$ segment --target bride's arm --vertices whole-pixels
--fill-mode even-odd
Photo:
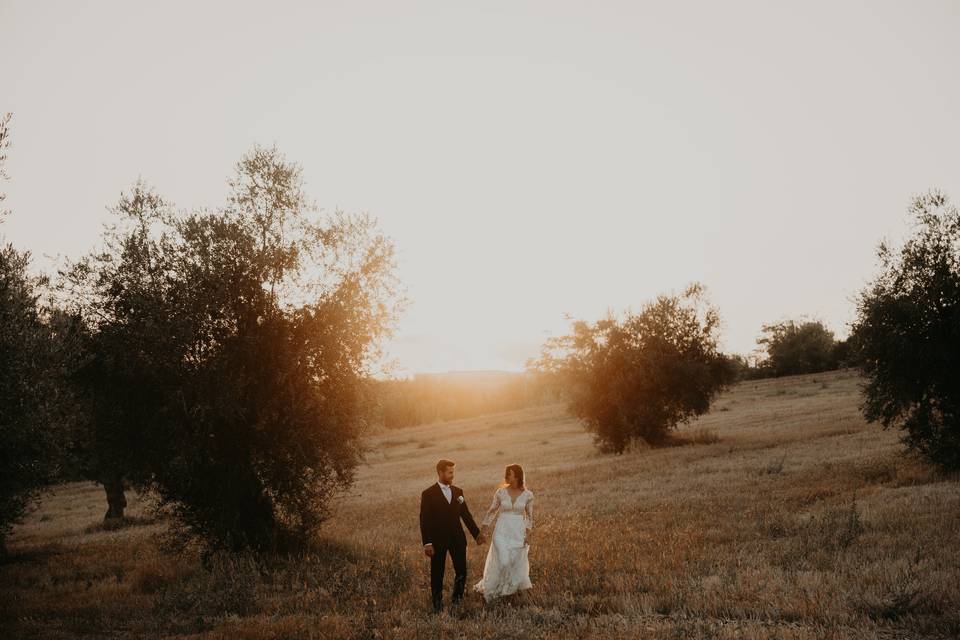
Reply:
[[[532,504],[534,495],[531,493],[524,506],[524,514],[525,532],[527,539],[529,539],[533,526],[533,508]]]
[[[499,509],[500,505],[499,488],[495,493],[491,504],[484,515],[481,523],[481,527],[484,528],[488,526],[494,519]]]

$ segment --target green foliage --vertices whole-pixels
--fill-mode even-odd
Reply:
[[[739,354],[732,354],[728,356],[730,365],[734,371],[734,376],[735,380],[751,380],[772,377],[771,371],[757,363],[757,359],[755,356],[745,357]]]
[[[733,381],[735,370],[732,361],[717,351],[719,313],[706,302],[702,287],[694,283],[680,296],[663,295],[644,305],[639,314],[627,313],[621,321],[611,314],[598,322],[574,321],[572,334],[549,339],[544,345],[540,358],[527,364],[532,369],[563,380],[570,398],[569,410],[583,421],[602,451],[623,452],[631,441],[639,439],[653,445],[666,444],[671,429],[707,411],[716,394]]]
[[[56,392],[50,373],[52,358],[49,327],[42,321],[36,291],[41,281],[28,276],[29,253],[16,251],[10,244],[0,248],[0,546],[14,524],[19,521],[44,487],[52,481],[57,472],[58,442],[55,419],[57,413]]]
[[[860,369],[866,378],[862,410],[868,421],[879,421],[885,428],[895,425],[904,430],[904,442],[912,450],[947,469],[960,469],[960,378],[956,375],[960,362],[960,212],[942,192],[935,191],[914,198],[910,211],[914,224],[912,232],[897,252],[884,242],[878,246],[879,274],[858,296],[856,320],[853,329]]]
[[[92,327],[84,372],[87,397],[93,405],[92,438],[102,464],[115,464],[157,493],[165,509],[174,515],[182,538],[198,536],[211,547],[267,549],[302,545],[326,516],[329,497],[349,484],[361,453],[360,437],[368,421],[370,368],[379,356],[379,341],[390,333],[400,302],[395,295],[393,248],[368,216],[331,215],[316,220],[304,193],[299,166],[286,161],[277,150],[256,147],[239,161],[226,207],[177,217],[168,203],[140,183],[115,208],[121,222],[107,230],[104,249],[87,257],[64,274],[66,286]]]
[[[858,351],[855,344],[855,339],[853,335],[849,337],[835,342],[832,357],[835,368],[840,368],[853,367],[857,366]]]
[[[6,552],[5,540],[13,525],[19,522],[44,488],[58,477],[64,446],[68,440],[73,417],[73,400],[65,376],[67,370],[65,356],[72,331],[72,322],[59,311],[43,306],[38,299],[49,282],[45,276],[34,277],[29,274],[30,253],[17,251],[11,244],[0,245],[0,555]],[[3,151],[9,144],[10,113],[0,118],[0,178],[6,178],[3,166],[6,158]],[[7,212],[0,210],[0,223]]]
[[[756,341],[765,350],[768,357],[760,366],[774,376],[779,376],[821,372],[836,368],[834,334],[819,321],[796,322],[791,320],[765,325],[761,328],[764,335]]]

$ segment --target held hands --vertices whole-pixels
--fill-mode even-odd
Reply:
[[[477,546],[478,545],[484,545],[486,542],[486,537],[483,531],[481,531],[478,535],[476,539]]]

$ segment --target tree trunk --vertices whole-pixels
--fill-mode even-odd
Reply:
[[[106,520],[124,517],[124,510],[127,504],[124,492],[123,476],[116,475],[109,477],[103,481],[108,504],[108,509],[104,518]]]

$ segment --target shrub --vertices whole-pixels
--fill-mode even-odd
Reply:
[[[885,429],[894,425],[904,430],[903,440],[909,449],[948,469],[960,469],[960,378],[956,375],[960,361],[960,213],[944,194],[934,191],[914,199],[910,210],[914,223],[913,232],[897,251],[884,242],[877,247],[881,270],[857,298],[857,315],[853,328],[859,368],[866,379],[862,411],[869,422],[879,421]]]
[[[719,313],[706,302],[702,286],[694,283],[680,296],[663,295],[644,305],[639,314],[628,313],[621,320],[611,314],[595,323],[574,321],[572,334],[550,339],[544,344],[540,358],[529,362],[528,368],[563,379],[569,398],[569,411],[583,421],[602,451],[623,452],[631,442],[638,439],[652,445],[667,445],[669,430],[707,411],[714,396],[734,379],[735,371],[732,361],[717,351]]]
[[[796,322],[791,319],[777,323],[764,325],[762,331],[764,335],[757,340],[758,345],[765,349],[768,358],[760,365],[774,376],[780,376],[820,372],[836,368],[834,335],[819,321]]]

